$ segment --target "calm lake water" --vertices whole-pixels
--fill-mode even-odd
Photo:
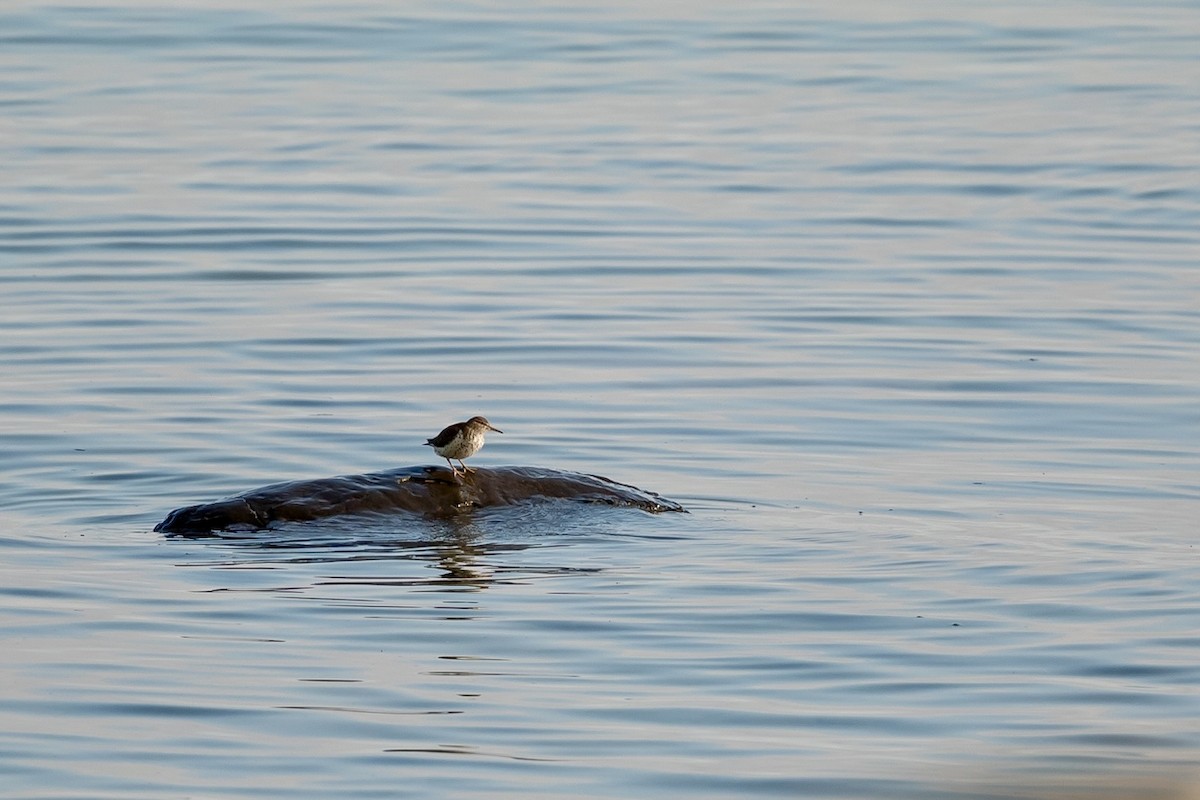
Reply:
[[[1200,780],[1200,158],[1200,18],[1193,3],[604,3],[215,3],[6,4],[0,18],[0,795],[9,798],[969,798],[1158,796]],[[502,427],[474,463],[538,465],[605,475],[684,502],[686,516],[548,502],[440,519],[334,520],[200,542],[152,532],[169,509],[277,482],[434,462],[424,438],[477,412]]]

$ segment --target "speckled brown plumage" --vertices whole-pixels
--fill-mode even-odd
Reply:
[[[446,427],[438,434],[424,443],[433,448],[435,453],[446,459],[454,474],[459,474],[451,459],[458,460],[465,473],[471,472],[462,461],[479,451],[485,443],[485,435],[488,430],[503,433],[499,429],[493,426],[483,416],[476,416],[464,422],[456,423]]]

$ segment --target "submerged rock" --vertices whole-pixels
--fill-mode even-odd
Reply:
[[[409,512],[440,515],[459,513],[471,509],[515,504],[546,499],[563,499],[637,508],[650,512],[685,511],[681,505],[655,494],[598,476],[531,467],[476,468],[467,476],[455,476],[445,467],[413,466],[375,473],[279,483],[214,502],[180,508],[171,512],[154,530],[174,534],[199,534],[231,528],[260,529],[280,521],[306,521],[341,515]]]

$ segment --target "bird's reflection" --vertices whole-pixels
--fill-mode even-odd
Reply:
[[[482,561],[487,552],[482,543],[484,532],[474,521],[469,513],[455,515],[445,520],[442,535],[433,539],[440,542],[435,548],[439,565],[443,571],[442,579],[445,583],[465,588],[486,589],[494,580],[494,568]]]

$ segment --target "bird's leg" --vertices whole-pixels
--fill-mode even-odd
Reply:
[[[474,469],[470,468],[459,458],[459,462],[463,469],[465,474],[469,474],[475,471]]]
[[[448,465],[450,466],[453,475],[457,476],[458,472],[451,460],[447,458]]]

